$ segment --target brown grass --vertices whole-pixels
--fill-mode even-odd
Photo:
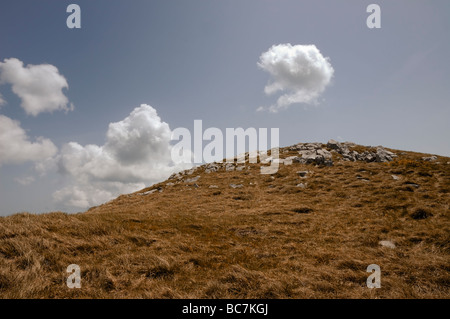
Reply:
[[[405,152],[391,163],[336,162],[332,168],[297,164],[282,166],[274,178],[259,174],[259,164],[252,164],[250,170],[227,172],[223,170],[207,174],[200,169],[191,176],[201,175],[197,188],[181,183],[168,187],[165,181],[144,191],[163,186],[163,191],[147,195],[129,194],[81,214],[52,213],[41,215],[21,214],[0,218],[0,296],[4,298],[450,298],[450,233],[449,210],[450,167],[448,158],[438,158],[440,164],[421,161],[422,154]],[[77,263],[81,268],[81,289],[69,289],[66,285],[66,267]],[[366,288],[367,266],[375,263],[381,266],[381,289]],[[379,246],[380,240],[392,240],[396,245],[395,249]],[[306,178],[301,178],[295,173],[300,170],[310,171]],[[228,186],[232,183],[245,185],[235,189]],[[284,156],[295,155],[295,152],[280,152]],[[295,186],[299,183],[308,183],[304,189]],[[394,180],[391,175],[398,175],[400,180]]]

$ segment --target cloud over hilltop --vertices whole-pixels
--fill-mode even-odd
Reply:
[[[15,58],[9,58],[0,63],[0,84],[11,84],[12,90],[21,100],[21,106],[28,115],[36,116],[43,112],[51,112],[59,110],[68,111],[73,109],[73,104],[69,105],[69,101],[62,90],[68,88],[68,84],[64,76],[60,74],[58,69],[54,66],[49,64],[31,65],[24,66],[23,62]],[[4,102],[0,95],[0,106]]]
[[[191,165],[172,163],[171,158],[171,131],[168,124],[162,121],[154,108],[149,105],[143,104],[133,110],[130,115],[121,121],[110,124],[106,135],[106,141],[104,145],[87,145],[83,146],[75,142],[71,142],[63,146],[54,163],[60,173],[70,178],[71,182],[69,186],[57,191],[53,195],[55,201],[62,202],[75,207],[84,208],[102,203],[111,199],[120,194],[132,192],[141,189],[150,184],[166,178],[173,172]]]
[[[334,70],[329,61],[329,58],[324,57],[315,45],[302,45],[280,44],[272,46],[268,51],[261,54],[258,64],[259,67],[270,74],[272,78],[272,82],[265,86],[265,94],[270,95],[280,91],[285,93],[278,98],[276,103],[268,108],[270,112],[277,112],[282,109],[288,108],[291,104],[300,103],[312,104],[316,103],[318,98],[329,84],[334,74]],[[262,107],[257,110],[262,110]]]

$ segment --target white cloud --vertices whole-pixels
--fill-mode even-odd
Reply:
[[[54,162],[61,174],[71,177],[72,181],[71,185],[54,193],[54,201],[63,202],[71,206],[82,208],[100,204],[113,198],[120,194],[136,191],[155,182],[165,179],[174,172],[187,167],[172,163],[171,158],[171,131],[168,124],[162,121],[153,107],[144,104],[139,107],[135,108],[128,117],[121,121],[110,124],[106,136],[106,142],[103,146],[93,145],[83,146],[75,142],[64,145]]]
[[[0,108],[1,106],[6,104],[6,102],[3,98],[2,94],[0,92]]]
[[[31,184],[35,181],[35,178],[32,176],[24,176],[26,177],[21,177],[15,178],[15,181],[24,186],[27,186]]]
[[[265,87],[265,92],[268,96],[279,91],[288,92],[280,96],[275,104],[269,107],[270,112],[277,112],[281,109],[286,108],[295,103],[299,103],[314,104],[330,82],[334,74],[334,70],[329,61],[329,58],[325,58],[320,52],[315,45],[300,45],[282,44],[275,45],[261,55],[258,66],[269,73],[272,77],[273,81]],[[258,111],[265,108],[259,107]]]
[[[30,65],[24,66],[23,62],[15,58],[9,58],[0,63],[0,83],[7,83],[12,85],[12,90],[21,100],[21,105],[27,114],[35,116],[43,112],[51,112],[59,110],[69,111],[73,109],[73,103],[68,106],[69,102],[68,99],[64,94],[62,90],[68,88],[68,84],[65,78],[61,75],[56,67],[50,64]]]
[[[48,139],[41,137],[36,138],[36,142],[31,142],[25,131],[21,128],[20,123],[9,118],[3,115],[0,115],[0,166],[4,164],[20,164],[29,161],[40,161],[50,157],[54,156],[57,151],[56,146]]]

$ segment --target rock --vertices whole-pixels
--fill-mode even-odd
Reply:
[[[331,155],[332,157],[331,153],[325,150],[320,149],[318,150],[303,150],[299,151],[299,153],[302,157],[298,160],[299,163],[304,164],[315,164],[331,166],[332,164]],[[298,161],[292,160],[296,163]]]
[[[284,160],[284,164],[287,165],[291,165],[295,159],[300,159],[300,157],[294,156],[288,156],[290,157],[286,157]]]
[[[165,184],[167,185],[165,186],[171,186],[176,185],[174,183],[170,182]]]
[[[199,185],[195,183],[193,185],[194,188],[199,188]]]
[[[154,193],[158,191],[158,192],[162,192],[163,190],[163,188],[162,187],[158,187],[158,188],[153,189],[149,191],[142,193],[138,193],[138,195],[148,195]]]
[[[276,158],[272,160],[272,163],[284,164],[284,159]]]
[[[324,149],[320,149],[316,151],[316,154],[324,157],[324,159],[330,159],[332,158],[332,154],[328,151]]]
[[[379,242],[379,246],[380,245],[384,247],[387,247],[392,249],[396,248],[396,245],[391,241],[385,240],[383,240]]]
[[[306,149],[307,150],[302,150],[298,151],[299,155],[301,155],[302,158],[306,158],[310,156],[315,156],[316,154],[316,150],[312,150]]]
[[[171,179],[178,179],[178,180],[182,178],[182,175],[179,173],[175,173],[173,174],[168,178]]]
[[[306,159],[300,158],[302,157],[294,156],[294,158],[292,160],[293,163],[306,164]]]
[[[196,177],[188,179],[185,180],[185,183],[193,183],[198,181],[200,177],[201,176],[196,176]]]
[[[297,174],[301,177],[306,177],[306,175],[310,172],[308,171],[298,171]]]
[[[437,156],[431,156],[429,157],[422,157],[422,160],[427,161],[435,161],[437,160]]]
[[[208,187],[212,189],[215,188],[213,189],[219,188],[217,185],[211,185]]]
[[[386,150],[382,147],[378,147],[377,149],[376,156],[376,162],[386,162],[394,160],[392,159],[393,155],[395,155],[395,154]]]
[[[330,139],[327,144],[327,147],[331,149],[337,150],[341,149],[341,144],[338,142],[332,139]]]
[[[235,170],[235,166],[233,164],[229,163],[225,166],[226,171],[233,171]]]
[[[376,160],[376,155],[367,151],[364,152],[360,154],[357,153],[356,158],[356,160],[368,162],[372,162]]]
[[[415,183],[409,182],[405,182],[405,185],[410,186],[417,188],[418,188],[420,187],[421,186]]]
[[[187,170],[186,169],[183,173],[182,171],[182,174],[187,175],[191,175],[196,171],[197,167],[192,167],[191,169]]]
[[[220,166],[214,163],[210,163],[205,166],[205,173],[209,173],[208,174],[212,172],[215,172],[219,170]]]
[[[391,176],[394,180],[398,180],[401,178],[395,175],[391,175]]]
[[[370,180],[367,178],[363,177],[359,175],[357,175],[356,178],[363,181],[369,182]]]
[[[296,185],[296,187],[305,188],[306,188],[306,184],[302,183],[300,183]]]
[[[236,169],[236,171],[241,171],[245,169],[245,166],[237,166]]]
[[[230,184],[230,187],[235,189],[237,188],[241,188],[244,186],[241,184]]]
[[[271,162],[273,158],[271,157],[273,156],[268,156],[270,157],[267,157],[261,160],[260,162],[263,164],[267,164]]]

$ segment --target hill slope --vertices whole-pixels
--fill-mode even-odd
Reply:
[[[331,144],[300,144],[280,150],[280,158],[290,158],[292,165],[280,165],[278,172],[270,175],[260,175],[260,164],[210,164],[175,175],[168,180],[133,194],[123,195],[112,201],[81,214],[52,213],[41,215],[21,214],[0,218],[0,297],[7,298],[325,298],[450,298],[450,223],[449,219],[450,159],[442,157],[423,159],[424,154],[391,150],[397,155],[387,162],[376,162],[376,149],[350,144],[345,147],[351,152],[345,152]],[[66,285],[66,267],[75,263],[81,267],[81,289],[69,289]],[[366,267],[377,263],[381,268],[381,289],[368,289]],[[310,149],[325,150],[325,161],[317,157],[307,161]]]

